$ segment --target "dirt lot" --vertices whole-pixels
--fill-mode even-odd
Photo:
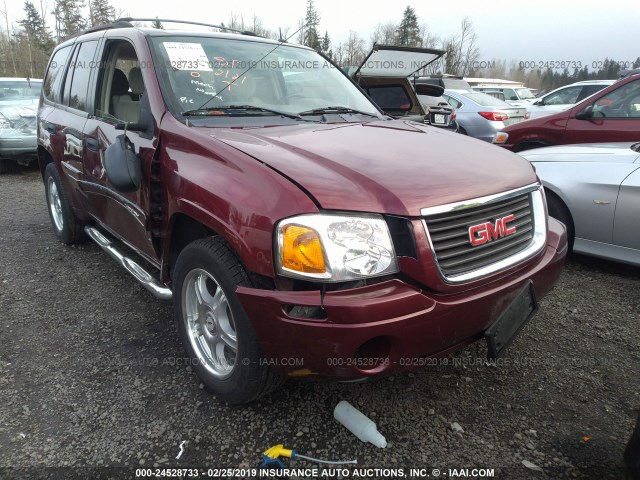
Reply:
[[[26,170],[0,177],[0,436],[0,478],[80,478],[135,477],[135,468],[257,467],[263,451],[278,442],[315,457],[337,460],[357,459],[360,468],[383,469],[420,468],[441,470],[440,477],[455,477],[461,468],[495,469],[495,479],[568,478],[623,479],[621,455],[635,420],[635,411],[640,405],[640,269],[580,257],[570,258],[558,286],[541,304],[540,313],[523,331],[501,364],[489,367],[481,363],[486,347],[479,343],[438,365],[366,383],[336,384],[291,381],[261,402],[240,408],[223,405],[202,390],[186,361],[173,324],[171,306],[153,298],[95,245],[90,243],[72,248],[59,244],[53,235],[45,207],[44,192],[38,171]],[[332,419],[332,408],[344,398],[373,418],[390,445],[384,450],[360,442]],[[286,460],[288,467],[322,468],[314,463]],[[523,460],[529,461],[543,471],[525,468]],[[369,469],[367,479],[384,475]],[[464,431],[456,433],[451,429],[456,421]],[[184,453],[176,460],[182,441]]]

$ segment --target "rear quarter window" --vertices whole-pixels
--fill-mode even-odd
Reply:
[[[61,87],[64,76],[64,72],[67,60],[71,51],[71,46],[67,46],[56,51],[53,55],[46,74],[43,86],[44,97],[56,103],[60,103],[61,99]]]
[[[96,51],[97,41],[88,41],[81,44],[77,57],[71,68],[69,69],[68,78],[72,75],[69,97],[69,106],[76,109],[84,111],[88,111],[87,100],[87,94],[91,72],[93,69],[93,61]]]

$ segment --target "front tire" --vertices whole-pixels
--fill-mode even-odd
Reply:
[[[567,238],[570,252],[573,248],[575,235],[574,226],[571,214],[562,200],[554,193],[546,189],[547,206],[549,215],[561,222],[565,225],[567,233]]]
[[[271,391],[280,382],[263,360],[263,355],[254,330],[235,293],[238,285],[250,286],[249,278],[238,259],[221,237],[212,237],[194,241],[182,250],[176,262],[174,280],[174,306],[179,335],[199,378],[209,391],[225,402],[236,404],[248,403]]]
[[[59,173],[54,163],[49,163],[45,170],[44,178],[47,203],[49,214],[56,237],[64,244],[73,244],[81,242],[86,238],[84,232],[82,223],[76,218],[61,181]]]

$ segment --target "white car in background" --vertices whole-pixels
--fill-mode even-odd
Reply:
[[[494,95],[497,92],[504,94],[504,101],[509,104],[516,107],[527,107],[537,99],[534,94],[528,87],[510,87],[498,86],[496,87],[482,86],[472,87],[473,90],[483,92],[489,92]]]
[[[594,80],[578,82],[558,88],[546,94],[527,106],[527,109],[530,114],[530,118],[536,118],[566,110],[582,100],[615,83],[615,80]]]

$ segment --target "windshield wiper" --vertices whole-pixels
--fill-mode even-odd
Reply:
[[[271,109],[250,105],[228,105],[216,107],[202,108],[180,112],[184,116],[219,116],[221,112],[227,112],[224,114],[237,115],[251,114],[248,112],[259,112],[272,114],[300,120],[304,120],[299,114]]]
[[[373,117],[377,117],[377,115],[370,113],[363,112],[349,107],[339,106],[326,106],[328,107],[316,108],[311,110],[300,112],[299,115],[319,115],[331,113],[337,113],[335,114],[346,113],[353,113]]]

